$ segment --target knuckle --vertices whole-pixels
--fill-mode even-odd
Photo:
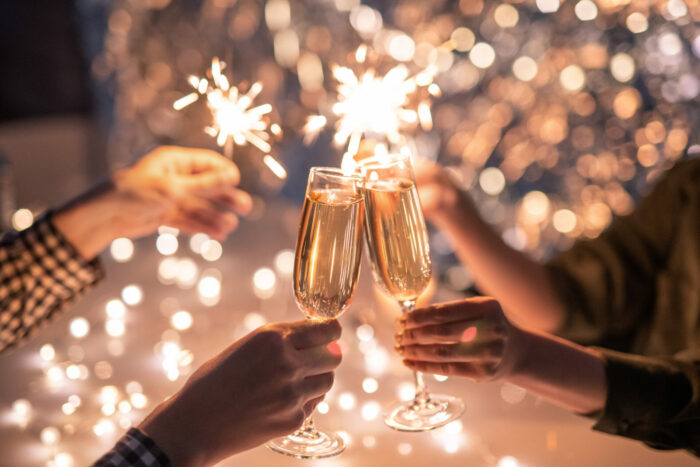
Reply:
[[[282,379],[294,379],[297,375],[298,370],[298,366],[293,362],[291,358],[285,356],[277,359],[274,370],[276,375]]]
[[[331,372],[324,376],[322,383],[322,388],[324,393],[328,391],[333,386],[334,380],[335,378],[334,373]]]
[[[508,331],[508,328],[505,323],[504,320],[499,320],[494,324],[493,329],[494,334],[498,336],[503,336],[507,335]]]
[[[282,335],[278,330],[268,324],[258,329],[255,337],[260,343],[264,345],[269,346],[269,350],[278,351],[284,348],[284,339]]]
[[[446,326],[433,326],[430,331],[431,337],[438,338],[442,338],[447,337],[450,333],[450,329]]]
[[[498,365],[493,363],[482,365],[481,370],[481,381],[490,381],[496,379],[498,367]]]
[[[449,363],[440,363],[439,365],[440,373],[444,375],[448,375],[450,374],[451,366]]]
[[[340,323],[336,320],[330,320],[327,325],[327,332],[328,336],[331,341],[337,340],[342,335],[342,329]]]
[[[297,385],[287,385],[281,392],[281,396],[280,398],[283,404],[286,408],[290,408],[297,407],[301,398],[302,392]]]
[[[484,347],[483,351],[483,355],[488,358],[500,358],[503,354],[505,346],[502,340],[498,340]]]
[[[452,349],[447,346],[442,345],[435,347],[434,352],[436,356],[441,357],[447,357],[451,355],[452,353]]]
[[[343,358],[342,354],[332,354],[331,366],[334,368],[337,368],[341,363]]]
[[[493,313],[500,313],[501,310],[500,303],[496,300],[492,298],[488,298],[485,302],[485,303],[488,307],[489,311]]]

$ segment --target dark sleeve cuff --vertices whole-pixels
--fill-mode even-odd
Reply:
[[[607,382],[607,393],[605,406],[601,412],[587,415],[597,419],[594,430],[641,440],[653,447],[663,449],[687,448],[687,433],[682,432],[684,424],[676,423],[677,418],[693,401],[694,390],[692,380],[692,366],[672,359],[648,357],[626,354],[598,348],[603,357]]]
[[[93,467],[125,467],[129,466],[148,467],[169,467],[172,465],[166,454],[144,433],[136,428],[131,428],[116,444],[114,448],[93,464]]]

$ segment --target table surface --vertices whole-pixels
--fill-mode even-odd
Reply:
[[[291,294],[291,278],[278,270],[274,294],[266,299],[255,295],[252,278],[255,271],[265,266],[274,270],[277,252],[294,247],[299,210],[296,206],[276,204],[267,208],[257,221],[246,221],[227,240],[221,260],[209,263],[189,249],[187,238],[181,236],[176,258],[193,258],[201,275],[218,269],[223,283],[220,302],[210,307],[200,303],[195,284],[170,285],[159,282],[157,270],[164,257],[157,253],[153,236],[136,242],[133,260],[118,264],[108,254],[103,256],[108,279],[20,347],[0,356],[0,453],[0,465],[25,466],[45,465],[56,452],[69,452],[77,465],[86,465],[110,448],[123,431],[119,421],[136,423],[158,402],[179,388],[193,369],[265,319],[269,321],[298,320],[301,316]],[[459,422],[428,433],[398,433],[384,426],[376,409],[396,399],[398,391],[410,389],[411,376],[393,353],[393,319],[398,309],[374,289],[368,265],[364,264],[357,295],[348,311],[342,316],[344,360],[337,373],[335,386],[327,397],[328,413],[316,416],[317,426],[343,431],[350,445],[341,456],[322,460],[304,461],[282,456],[261,446],[220,463],[227,466],[375,466],[421,466],[438,464],[443,467],[472,465],[531,466],[697,466],[697,459],[683,452],[658,452],[640,443],[591,431],[591,421],[552,406],[512,385],[500,383],[478,384],[454,378],[441,382],[428,378],[431,391],[461,396],[467,407]],[[194,359],[177,380],[169,382],[153,349],[165,330],[171,329],[169,315],[175,309],[189,310],[195,319],[191,329],[179,332],[181,347],[192,352]],[[134,380],[140,382],[150,403],[143,409],[107,417],[102,414],[98,396],[101,386],[115,385],[124,397],[126,383]],[[104,330],[106,301],[119,296],[124,285],[139,284],[145,292],[142,304],[127,307],[125,334],[119,338],[109,337]],[[46,375],[48,364],[39,358],[39,348],[48,342],[56,348],[56,361],[63,370],[69,363],[68,348],[76,364],[86,365],[90,375],[82,382],[65,378],[57,384],[50,383]],[[11,408],[14,400],[25,398],[33,405],[32,415],[25,427],[17,426]],[[68,332],[69,321],[80,315],[90,320],[91,332],[83,339],[77,339]],[[40,431],[49,425],[60,429],[63,437],[56,447],[41,444]],[[78,394],[83,401],[74,414],[66,415],[60,410],[70,394]],[[98,379],[95,364],[106,360],[114,370],[108,379]],[[100,419],[111,420],[114,430],[97,437],[93,428]],[[371,376],[378,381],[378,390],[370,395],[363,391],[362,380]],[[454,295],[438,286],[431,300],[454,299]],[[368,336],[369,327],[365,326],[359,339],[357,328],[368,323],[375,335]],[[124,353],[116,357],[114,349],[122,345]],[[81,361],[77,345],[85,352]]]

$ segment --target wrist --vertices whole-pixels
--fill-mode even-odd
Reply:
[[[75,198],[56,210],[53,219],[54,225],[73,246],[84,259],[91,260],[97,256],[114,238],[118,237],[119,229],[115,206],[116,190],[111,180],[107,180]]]
[[[530,373],[530,369],[529,362],[531,358],[531,349],[537,344],[533,341],[537,339],[536,335],[524,329],[514,326],[511,332],[510,359],[510,363],[507,374],[503,375],[505,379],[509,379],[516,380],[527,377]]]
[[[199,444],[194,439],[191,428],[185,420],[177,414],[171,398],[157,406],[138,427],[144,433],[166,454],[174,467],[195,467],[208,465],[205,454],[205,450],[201,450]]]
[[[505,379],[564,408],[580,413],[591,413],[601,409],[605,402],[607,385],[602,357],[598,352],[548,334],[523,330],[520,335],[521,341],[516,351],[520,354],[509,376]]]

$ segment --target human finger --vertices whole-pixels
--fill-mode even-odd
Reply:
[[[312,414],[319,403],[323,401],[325,395],[310,400],[305,403],[303,407],[304,412],[307,417]]]
[[[175,165],[175,170],[180,174],[200,174],[210,172],[218,172],[233,180],[234,185],[238,183],[240,179],[240,174],[237,166],[233,161],[214,151],[200,148],[191,148],[173,146],[161,148],[170,152],[169,158]]]
[[[334,374],[331,372],[328,372],[307,377],[301,382],[301,390],[307,399],[315,399],[323,395],[331,389],[334,381]]]
[[[181,195],[194,196],[209,198],[213,198],[220,195],[225,192],[234,188],[238,182],[238,178],[237,174],[227,171],[212,170],[200,173],[181,175],[177,176],[177,183],[180,188]]]
[[[228,220],[226,224],[217,221],[215,217],[208,216],[206,212],[195,210],[181,209],[176,212],[168,216],[166,224],[176,228],[188,234],[204,233],[213,238],[220,239],[225,238],[225,235],[237,225],[237,220],[233,214],[234,217]]]
[[[467,299],[451,302],[437,304],[415,309],[405,313],[399,318],[399,322],[402,327],[406,329],[423,326],[475,319],[493,311],[495,302],[493,299],[483,299],[483,296],[471,299]]]
[[[291,323],[287,336],[292,346],[298,349],[303,349],[331,343],[339,338],[342,330],[338,321],[334,319],[319,321],[300,321],[295,323]]]
[[[342,356],[340,353],[331,351],[327,346],[322,345],[320,346],[306,348],[298,351],[297,356],[305,370],[304,373],[307,375],[315,375],[329,372],[336,368],[342,361]]]
[[[202,225],[206,226],[206,230],[198,230],[220,240],[223,240],[228,233],[236,228],[238,224],[238,217],[233,213],[229,212],[225,212],[218,208],[212,203],[201,200],[196,203],[188,203],[178,206],[178,218],[188,219],[189,223]],[[188,231],[186,228],[186,232],[192,234],[198,231]]]
[[[213,238],[221,234],[219,230],[207,222],[202,222],[189,216],[177,216],[169,218],[168,224],[173,227],[187,234],[203,233]]]
[[[498,363],[502,358],[504,347],[504,343],[500,340],[493,340],[495,341],[464,344],[441,344],[421,345],[397,346],[397,350],[402,358],[415,361],[438,362],[447,362]]]
[[[234,188],[230,188],[219,194],[212,197],[212,199],[231,209],[238,214],[243,215],[249,214],[252,208],[252,198],[247,192]]]
[[[408,329],[401,327],[395,336],[396,343],[401,345],[422,344],[420,345],[433,344],[441,344],[467,342],[471,342],[478,338],[481,340],[504,336],[507,331],[505,326],[500,322],[496,322],[492,320],[478,319],[422,326]]]

